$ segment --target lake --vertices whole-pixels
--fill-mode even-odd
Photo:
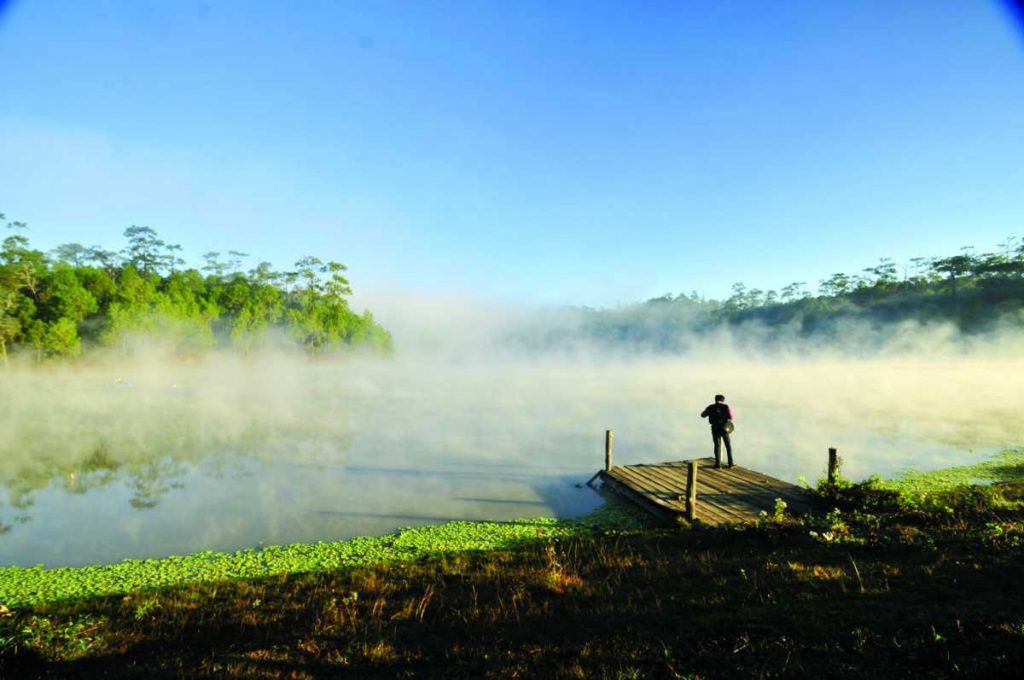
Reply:
[[[794,482],[823,476],[829,445],[838,447],[850,478],[974,463],[1000,448],[1020,444],[1013,422],[1024,400],[1006,376],[1022,375],[1020,362],[949,359],[930,361],[689,361],[680,359],[594,360],[311,360],[290,356],[236,357],[212,355],[200,361],[137,360],[129,364],[12,368],[0,376],[0,565],[78,565],[212,550],[219,551],[383,533],[399,527],[458,520],[584,515],[602,504],[601,496],[582,484],[603,464],[604,429],[615,429],[615,463],[670,460],[711,455],[708,425],[696,416],[718,391],[725,393],[736,412],[736,462]]]

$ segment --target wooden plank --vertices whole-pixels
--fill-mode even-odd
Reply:
[[[799,499],[793,499],[790,495],[774,490],[760,488],[750,485],[738,486],[729,484],[720,479],[706,480],[709,485],[722,484],[732,492],[740,495],[746,500],[748,507],[754,508],[758,511],[763,510],[770,513],[774,511],[776,499],[780,498],[787,503],[787,509],[796,512],[802,512],[808,509]]]
[[[669,502],[677,505],[681,508],[683,507],[679,503],[679,496],[685,492],[685,485],[675,484],[671,480],[659,478],[636,466],[630,466],[627,471],[631,479],[635,480],[635,483],[647,486],[669,495]]]
[[[689,461],[669,461],[658,464],[662,466],[676,468],[685,468]],[[703,467],[714,469],[714,458],[700,458],[695,460]],[[726,465],[719,469],[723,470],[744,471],[751,472],[749,469],[737,464],[730,468]]]
[[[698,498],[698,519],[703,519],[700,508],[705,507],[705,515],[716,515],[714,523],[729,522],[740,522],[747,521],[747,517],[731,509],[719,499],[710,500],[705,497],[704,499]],[[679,495],[674,487],[665,487],[659,480],[650,478],[643,472],[636,470],[637,466],[629,466],[625,468],[616,468],[616,471],[625,471],[624,477],[630,480],[631,484],[644,489],[651,488],[661,493],[674,494],[677,499]],[[665,503],[666,507],[670,507],[675,513],[685,514],[685,504],[679,501],[672,503]],[[680,492],[685,492],[685,488],[678,488]]]
[[[683,515],[682,506],[671,507],[660,502],[657,497],[639,490],[647,488],[647,481],[624,481],[625,477],[616,477],[611,474],[607,474],[602,471],[601,475],[603,479],[611,482],[614,489],[632,502],[662,517]],[[733,523],[744,520],[732,515],[724,515],[719,512],[716,507],[711,507],[707,504],[703,504],[704,515],[698,515],[698,519],[707,524]],[[613,468],[613,473],[620,473],[622,468]]]
[[[681,487],[686,487],[687,472],[686,465],[679,469],[669,468],[665,466],[650,464],[638,464],[629,467],[636,469],[641,469],[651,474],[656,475],[672,483]]]
[[[684,468],[682,474],[675,474],[667,472],[664,468],[641,464],[637,465],[629,466],[631,470],[642,473],[668,487],[681,493],[685,492],[686,486],[686,473]]]
[[[739,522],[745,522],[756,515],[757,510],[733,496],[710,490],[702,490],[698,487],[698,507],[709,505],[720,508],[730,516],[733,520]]]
[[[791,501],[805,506],[808,511],[811,507],[811,500],[808,493],[804,488],[753,470],[735,464],[732,468],[723,467],[712,474],[735,477],[784,496],[784,500]],[[686,463],[673,461],[667,464],[672,467],[684,467]],[[713,458],[699,459],[709,465],[713,465]]]
[[[764,487],[716,469],[713,474],[709,473],[705,475],[711,484],[717,485],[721,489],[758,499],[766,499],[770,504],[774,504],[774,498],[788,495],[781,490]]]
[[[685,488],[685,480],[679,477],[661,474],[657,469],[642,465],[631,465],[626,468],[629,473],[642,475],[647,479],[673,492],[682,492]]]
[[[755,519],[756,515],[748,512],[744,512],[732,505],[723,505],[716,497],[705,495],[698,498],[697,515],[697,520],[705,520],[708,515],[712,515],[718,518],[715,523],[719,523],[742,524],[747,523]]]
[[[685,503],[680,499],[681,495],[685,493],[685,487],[674,485],[667,481],[648,475],[645,471],[639,470],[631,466],[629,473],[630,477],[635,483],[656,489],[660,492],[668,495],[667,502],[677,511],[681,513],[685,512]]]
[[[665,509],[660,507],[648,497],[640,493],[629,485],[614,477],[608,473],[602,473],[602,480],[617,492],[621,493],[631,500],[636,502],[649,511],[662,513],[666,516],[672,514],[665,512]]]
[[[609,473],[619,481],[626,484],[635,491],[641,494],[652,502],[674,510],[670,502],[662,496],[667,496],[670,492],[655,487],[641,478],[637,478],[634,473],[627,468],[616,467]]]
[[[798,486],[740,466],[713,469],[713,458],[696,459],[698,475],[697,487],[696,518],[708,524],[747,522],[756,520],[761,510],[772,511],[776,497],[786,501],[788,508],[797,513],[811,509],[811,499],[806,490]],[[597,474],[608,484],[610,489],[660,516],[677,516],[686,514],[687,472],[688,461],[668,461],[660,464],[643,464],[613,467]]]
[[[640,472],[631,468],[617,468],[616,472],[620,474],[623,479],[632,486],[654,495],[660,502],[671,507],[675,505],[674,509],[679,509],[678,500],[678,491],[664,486],[655,480],[649,479]]]
[[[758,497],[749,495],[739,496],[728,494],[714,490],[710,490],[706,492],[710,497],[717,498],[733,507],[736,513],[751,517],[757,517],[761,511],[769,512],[773,507],[775,500],[769,500],[768,497]]]
[[[702,478],[698,483],[697,493],[698,519],[700,519],[700,507],[706,503],[710,503],[726,518],[736,521],[747,521],[746,514],[736,508],[737,503],[732,499],[724,497],[720,494],[713,496],[709,495],[706,491],[702,493],[701,489],[704,479]],[[650,476],[647,471],[649,468],[645,466],[629,466],[630,472],[638,476],[645,482],[670,493],[685,494],[685,486],[676,486],[666,487],[656,477]],[[685,513],[685,502],[677,506]]]
[[[609,485],[609,487],[619,495],[646,511],[651,513],[663,519],[667,519],[676,515],[670,512],[637,493],[627,485],[622,483],[614,478],[611,474],[601,470],[599,474],[603,482]]]
[[[700,476],[698,491],[702,496],[703,501],[716,503],[726,507],[730,510],[733,517],[737,519],[741,517],[748,521],[756,518],[761,510],[771,510],[774,505],[774,496],[756,493],[751,489],[732,486],[726,481],[716,478],[708,472]]]
[[[713,489],[718,493],[737,497],[741,501],[747,497],[762,492],[762,490],[748,485],[740,486],[733,484],[728,480],[723,480],[716,475],[717,471],[709,471],[705,469],[703,473],[699,473],[700,481],[697,488],[709,487]],[[656,468],[652,466],[642,466],[644,470],[650,471]],[[679,478],[673,474],[670,478],[674,480]]]
[[[631,469],[634,474],[639,475],[648,480],[652,483],[669,492],[675,494],[677,500],[685,507],[685,496],[687,492],[687,480],[674,475],[667,475],[662,473],[662,471],[648,467],[638,467]]]
[[[734,515],[724,515],[716,505],[698,501],[697,510],[695,520],[705,524],[714,526],[728,524],[742,523],[742,521],[737,519]]]
[[[752,485],[770,492],[788,495],[796,497],[801,494],[800,488],[790,485],[764,480],[760,480],[742,475],[735,475],[726,472],[724,476],[734,478],[740,482]]]
[[[697,519],[707,521],[707,517],[710,515],[718,519],[712,523],[729,524],[743,524],[752,520],[753,516],[747,513],[737,512],[733,507],[726,510],[712,498],[705,496],[698,499],[697,514]]]
[[[763,493],[763,489],[754,486],[736,483],[734,480],[726,479],[706,472],[703,476],[706,485],[722,493],[726,493],[743,497],[749,496],[753,497]]]
[[[748,505],[744,494],[733,493],[725,486],[713,480],[710,480],[709,472],[699,473],[698,494],[703,494],[705,501],[709,499],[727,509],[734,515],[749,514],[749,510],[745,511],[744,506]],[[651,477],[658,478],[653,471],[657,469],[655,466],[641,465],[639,466],[629,466],[635,470],[638,468]],[[672,480],[672,490],[679,489],[685,493],[685,486],[680,486],[676,474],[669,477],[662,477]],[[698,497],[698,506],[702,501]],[[709,487],[713,493],[708,492]]]
[[[651,501],[651,499],[638,493],[629,486],[608,476],[603,481],[609,485],[614,491],[639,507],[658,518],[666,521],[670,520],[677,515],[668,509]]]
[[[745,475],[738,475],[743,482],[757,486],[767,492],[783,498],[789,506],[796,505],[803,506],[805,511],[811,509],[811,499],[807,491],[801,487],[779,480],[765,476],[769,480],[774,483],[757,485],[751,478]],[[733,470],[724,470],[724,476],[734,475]]]
[[[764,486],[781,489],[786,489],[802,491],[802,488],[793,484],[747,468],[743,468],[735,465],[732,469],[724,468],[724,472],[735,475],[754,483]]]

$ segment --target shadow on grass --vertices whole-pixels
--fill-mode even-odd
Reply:
[[[995,465],[989,468],[992,478],[997,482],[1015,482],[1024,481],[1024,463],[1018,464]]]
[[[63,642],[52,636],[39,645],[51,657],[83,652],[90,658],[46,663],[30,652],[7,649],[0,658],[10,677],[116,675],[347,677],[607,677],[746,676],[905,677],[928,676],[1014,677],[1024,661],[1024,561],[1020,545],[965,541],[963,531],[945,530],[894,542],[836,545],[815,542],[800,525],[737,529],[662,532],[527,543],[513,549],[437,556],[414,563],[383,565],[344,571],[187,586],[155,594],[108,598],[17,613],[4,628],[32,627],[34,615],[55,621],[58,629],[89,620],[84,641]],[[1013,526],[1024,526],[1018,513]]]

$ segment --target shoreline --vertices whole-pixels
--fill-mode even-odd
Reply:
[[[571,519],[547,517],[497,521],[473,521],[461,520],[426,526],[401,528],[386,534],[328,541],[272,545],[229,552],[206,551],[151,559],[127,559],[120,562],[79,566],[0,566],[0,605],[8,607],[26,607],[160,589],[181,585],[336,570],[343,568],[412,561],[445,553],[513,548],[530,542],[567,538],[604,531],[624,531],[639,528],[641,524],[629,511],[607,504],[585,516]]]
[[[150,559],[127,559],[120,562],[78,566],[0,566],[0,605],[11,608],[30,607],[186,585],[328,571],[352,567],[409,562],[446,553],[508,549],[539,541],[563,539],[605,532],[640,531],[643,523],[630,507],[606,503],[586,516],[568,519],[549,517],[496,521],[459,520],[440,524],[401,528],[383,535],[359,536],[341,540],[273,545],[228,552],[207,551]],[[929,492],[945,491],[981,480],[992,483],[1021,476],[1015,467],[1024,467],[1024,448],[1007,448],[975,465],[951,467],[927,472],[913,472],[891,479],[875,479],[880,487],[907,496],[926,496]]]
[[[351,567],[201,582],[17,608],[0,607],[0,674],[16,677],[562,677],[566,678],[749,677],[1015,677],[1024,660],[1024,623],[1019,605],[1024,571],[1024,450],[1014,449],[986,463],[1000,483],[923,492],[920,476],[901,489],[881,488],[880,481],[819,483],[820,510],[797,518],[780,511],[748,525],[703,528],[684,524],[637,530],[632,522],[615,523],[614,507],[578,520],[531,520],[501,523],[459,522],[321,546],[350,551]],[[305,550],[317,554],[316,544],[273,549],[282,554]],[[963,466],[943,479],[973,473]],[[253,560],[262,555],[251,551],[235,554]],[[267,572],[270,563],[248,565]]]

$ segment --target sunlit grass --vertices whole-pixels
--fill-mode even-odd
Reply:
[[[896,491],[905,496],[916,496],[933,492],[951,491],[961,487],[977,484],[1020,481],[1024,480],[1024,449],[1016,449],[1001,452],[989,459],[973,465],[948,468],[926,472],[910,472],[896,478],[877,481],[880,488]]]
[[[79,567],[0,567],[0,603],[10,607],[32,605],[197,583],[333,570],[351,566],[410,561],[437,554],[513,547],[527,542],[579,536],[602,530],[625,530],[639,526],[633,516],[618,508],[605,507],[584,518],[569,520],[549,518],[524,519],[506,522],[460,521],[431,526],[404,529],[384,536],[360,537],[334,542],[303,543],[226,553],[204,552],[160,559],[128,560],[116,564]]]
[[[228,553],[201,552],[195,554],[82,567],[0,567],[0,604],[17,607],[158,589],[186,584],[335,570],[339,568],[416,560],[427,556],[514,547],[523,543],[588,535],[597,530],[624,530],[638,528],[636,517],[613,505],[578,520],[539,518],[500,522],[453,522],[432,526],[404,529],[387,535],[335,541],[274,546]],[[934,499],[979,482],[1007,482],[1024,480],[1024,449],[1005,451],[979,464],[921,473],[915,472],[894,479],[873,481],[877,488],[897,492],[909,504]],[[559,590],[574,588],[576,576],[555,572],[545,577],[552,588]],[[836,532],[829,530],[820,535],[831,536]]]
[[[108,597],[71,596],[0,610],[0,676],[22,677],[92,673],[236,677],[305,675],[491,677],[946,677],[1012,677],[1024,662],[1024,626],[1019,609],[1024,573],[1024,481],[1013,476],[1020,463],[1019,452],[1008,452],[981,466],[959,469],[951,476],[933,475],[898,493],[878,482],[838,485],[819,496],[820,511],[798,518],[784,512],[749,527],[636,529],[637,520],[620,510],[608,508],[581,520],[523,520],[505,523],[461,522],[336,543],[288,546],[226,555],[208,554],[82,569],[20,570],[42,581],[24,586],[31,597],[60,591],[84,576],[114,592]],[[977,476],[980,468],[1005,484],[949,486],[954,475]]]

